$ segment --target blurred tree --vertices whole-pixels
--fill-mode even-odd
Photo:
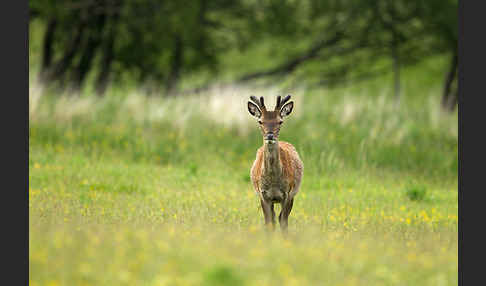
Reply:
[[[446,76],[444,87],[443,106],[450,110],[454,109],[457,99],[457,90],[452,87],[456,77],[457,61],[457,0],[442,1],[438,0],[425,1],[391,0],[364,0],[322,1],[317,0],[301,1],[297,5],[292,1],[279,1],[280,5],[276,5],[270,0],[264,7],[268,10],[261,21],[260,29],[268,36],[284,35],[293,42],[302,41],[302,38],[311,39],[308,48],[270,69],[257,71],[241,76],[238,81],[243,82],[264,77],[281,77],[294,72],[302,65],[320,65],[321,80],[317,84],[329,85],[351,80],[365,79],[389,71],[393,72],[393,82],[395,97],[398,101],[400,97],[400,71],[403,67],[416,64],[431,56],[451,52],[451,67]],[[376,63],[383,59],[391,59],[391,64],[387,69]],[[302,19],[299,21],[291,20],[292,28],[280,27],[280,23],[288,23],[287,19]]]
[[[109,26],[107,31],[106,40],[104,41],[101,53],[100,71],[99,72],[96,80],[95,87],[98,94],[104,94],[106,90],[108,83],[113,61],[115,58],[115,40],[117,35],[120,15],[120,10],[119,10],[123,3],[123,0],[119,0],[113,4],[115,5],[110,5],[107,10]]]
[[[458,0],[429,0],[421,3],[420,9],[422,22],[427,33],[431,35],[432,40],[429,48],[442,52],[448,53],[450,57],[449,69],[446,73],[444,81],[442,105],[446,110],[453,111],[457,105],[458,99],[458,90],[457,86],[458,72]]]
[[[449,110],[453,110],[457,102],[457,0],[304,0],[300,1],[290,0],[197,0],[189,2],[173,0],[76,0],[31,0],[29,4],[32,17],[41,18],[46,23],[40,71],[42,81],[59,82],[61,87],[82,88],[90,73],[95,73],[94,83],[99,95],[104,93],[110,81],[123,81],[126,74],[147,86],[164,87],[168,94],[175,94],[181,78],[202,70],[215,74],[219,69],[222,54],[232,49],[244,49],[262,40],[274,41],[276,50],[283,46],[287,47],[285,59],[271,68],[254,71],[240,76],[236,81],[245,82],[261,78],[273,79],[286,76],[300,70],[318,76],[317,85],[331,85],[349,81],[365,79],[386,72],[393,72],[393,85],[396,99],[400,98],[400,71],[403,67],[415,64],[431,56],[444,53],[451,54],[450,70],[446,71],[442,105]]]
[[[97,73],[95,83],[96,89],[101,95],[105,91],[109,80],[122,80],[122,74],[129,73],[138,81],[165,86],[168,93],[176,88],[181,76],[195,72],[203,68],[213,72],[217,71],[219,59],[218,55],[234,45],[227,44],[242,35],[241,27],[235,26],[246,13],[247,8],[242,1],[204,0],[193,1],[189,4],[182,1],[135,0],[131,1],[113,0],[65,0],[61,1],[45,0],[33,0],[29,2],[31,12],[47,23],[43,41],[43,52],[40,74],[40,79],[49,82],[57,82],[64,86],[68,85],[75,89],[80,89],[86,81],[87,75],[91,72]],[[231,32],[231,35],[225,35],[220,31]]]

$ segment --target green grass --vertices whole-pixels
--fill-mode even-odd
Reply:
[[[387,88],[371,82],[348,88],[325,90],[256,89],[236,87],[232,90],[211,90],[205,95],[167,99],[147,98],[129,91],[112,89],[106,97],[41,94],[31,85],[29,137],[29,285],[457,285],[457,209],[457,114],[440,113],[437,86],[426,83],[419,85],[406,78],[403,98],[397,108]],[[263,230],[263,216],[250,182],[249,171],[262,140],[256,125],[247,113],[245,105],[249,95],[264,95],[273,107],[276,94],[294,93],[295,103],[294,112],[282,127],[280,139],[290,142],[296,147],[305,165],[303,182],[289,219],[289,239],[283,239],[279,232],[268,234]]]

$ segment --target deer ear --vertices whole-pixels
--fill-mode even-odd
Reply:
[[[250,102],[248,102],[248,110],[251,115],[256,117],[259,118],[260,118],[262,114],[259,108],[254,104]]]
[[[280,110],[280,116],[283,118],[287,116],[292,112],[294,104],[293,101],[291,101],[284,105]]]

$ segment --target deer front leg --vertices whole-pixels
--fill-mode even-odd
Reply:
[[[290,214],[291,210],[293,206],[293,198],[289,199],[287,197],[282,203],[282,209],[279,216],[279,221],[280,227],[283,233],[286,234],[288,233],[288,217]]]
[[[261,199],[261,204],[264,215],[265,222],[265,226],[273,230],[275,226],[275,217],[274,206],[272,202],[267,202]]]

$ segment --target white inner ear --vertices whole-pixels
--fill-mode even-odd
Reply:
[[[254,116],[259,117],[261,116],[261,113],[259,109],[255,106],[251,104],[249,106],[251,110],[251,112]]]
[[[290,104],[286,104],[283,108],[282,106],[281,112],[280,112],[282,117],[284,117],[290,114],[292,110],[293,104],[289,103]]]

